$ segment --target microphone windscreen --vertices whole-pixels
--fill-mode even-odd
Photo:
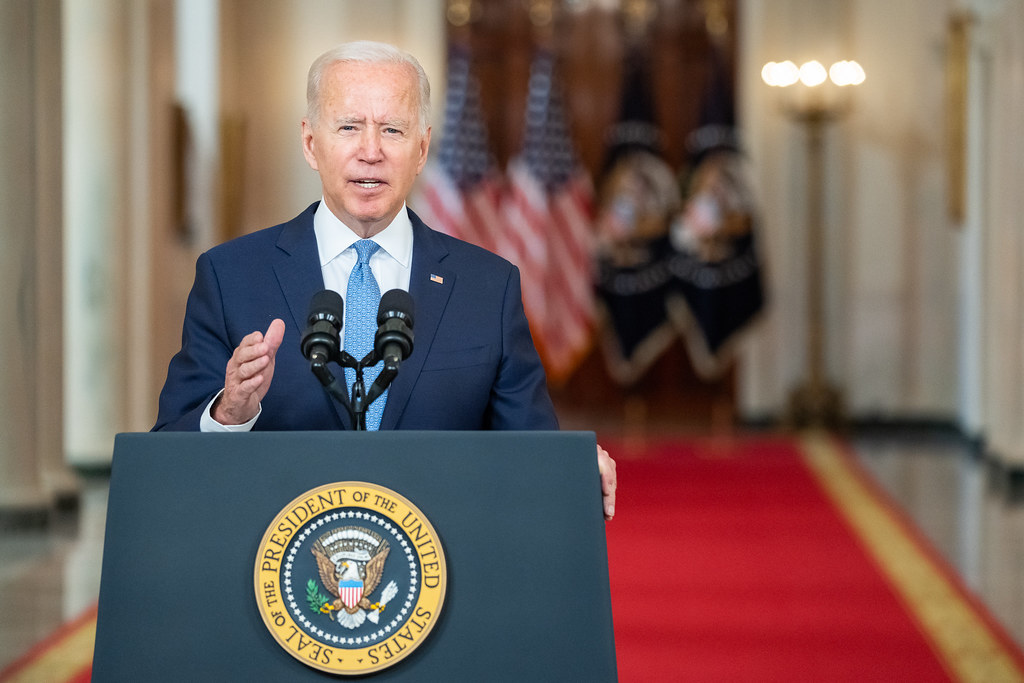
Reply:
[[[309,310],[309,318],[310,322],[321,319],[334,317],[338,322],[343,320],[344,303],[340,294],[334,290],[325,289],[314,294],[311,300]]]
[[[382,325],[389,317],[400,317],[410,329],[414,326],[414,305],[412,297],[407,291],[395,288],[384,293],[380,301],[377,318],[378,325]]]

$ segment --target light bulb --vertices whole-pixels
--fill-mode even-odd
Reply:
[[[799,77],[799,70],[793,62],[789,61],[779,63],[770,62],[764,65],[761,73],[763,81],[767,84],[774,87],[786,87],[795,84]]]
[[[865,78],[865,73],[862,67],[855,61],[837,61],[829,70],[829,76],[833,83],[840,86],[853,85],[858,85],[864,82]]]
[[[812,60],[801,65],[799,72],[799,79],[805,86],[814,87],[824,82],[829,77],[823,65],[816,60]]]

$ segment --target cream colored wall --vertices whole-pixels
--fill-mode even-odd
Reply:
[[[305,79],[309,65],[319,54],[344,41],[359,39],[383,40],[397,45],[418,56],[432,82],[435,105],[442,88],[445,44],[444,0],[379,0],[375,2],[306,0],[284,3],[254,3],[243,0],[222,0],[223,24],[222,98],[224,111],[242,121],[246,131],[244,154],[246,161],[241,186],[244,202],[236,230],[247,233],[291,218],[320,196],[319,179],[302,158],[300,142],[300,122],[305,112]]]
[[[867,81],[850,94],[850,112],[830,126],[826,136],[824,236],[826,356],[830,379],[843,390],[848,412],[856,416],[949,418],[956,412],[957,359],[956,315],[958,232],[945,212],[942,109],[944,12],[933,2],[918,0],[904,2],[817,0],[751,0],[742,3],[742,117],[762,195],[766,254],[770,275],[771,313],[749,347],[741,385],[744,412],[778,414],[789,389],[804,376],[805,356],[806,237],[804,131],[782,113],[780,100],[789,94],[760,82],[760,66],[767,61],[820,59],[826,65],[837,59],[857,59],[867,72]]]
[[[65,345],[65,450],[70,461],[78,466],[103,466],[109,460],[116,432],[147,430],[155,421],[157,397],[169,360],[179,346],[182,315],[197,255],[225,237],[224,220],[233,219],[237,232],[248,232],[288,219],[320,197],[319,181],[301,156],[299,124],[304,111],[305,76],[310,62],[321,52],[342,41],[358,38],[387,39],[416,53],[436,83],[445,59],[442,0],[251,2],[243,0],[64,0],[61,12],[66,35],[63,52],[65,96],[65,245],[65,326],[73,343]],[[194,142],[188,167],[190,227],[183,232],[174,220],[174,147],[172,106],[184,105]],[[243,163],[236,187],[242,193],[237,215],[223,216],[222,118],[234,117],[244,123]]]
[[[979,257],[976,276],[981,295],[980,332],[977,342],[980,372],[977,412],[992,452],[1024,465],[1024,190],[1024,36],[1020,30],[1024,23],[1024,3],[1019,0],[978,0],[971,5],[977,17],[974,28],[975,46],[972,52],[972,112],[973,172],[970,198],[969,227],[979,235]]]
[[[805,359],[804,172],[802,132],[779,111],[778,92],[760,83],[759,68],[766,60],[854,58],[864,66],[868,80],[855,91],[852,111],[829,132],[826,171],[826,242],[827,362],[831,378],[844,389],[848,414],[857,418],[928,418],[957,421],[967,432],[985,437],[999,456],[1024,461],[1021,413],[1024,408],[1024,316],[1021,311],[1024,212],[1019,187],[1024,149],[1019,116],[1024,99],[1024,41],[1018,29],[1024,22],[1024,2],[991,0],[963,3],[926,0],[745,0],[741,1],[741,115],[762,196],[764,240],[771,287],[771,312],[746,345],[740,385],[742,412],[751,416],[779,414],[789,388],[803,376]],[[947,212],[945,91],[947,23],[952,13],[966,9],[975,15],[970,54],[967,213],[961,222]]]

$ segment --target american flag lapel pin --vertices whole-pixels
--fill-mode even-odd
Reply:
[[[439,284],[443,284],[444,280],[445,279],[441,276],[436,274],[431,274],[430,277],[430,281]]]

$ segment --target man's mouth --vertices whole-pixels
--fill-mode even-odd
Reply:
[[[373,189],[383,184],[382,180],[368,179],[361,179],[352,181],[357,185],[363,188],[368,189]]]

